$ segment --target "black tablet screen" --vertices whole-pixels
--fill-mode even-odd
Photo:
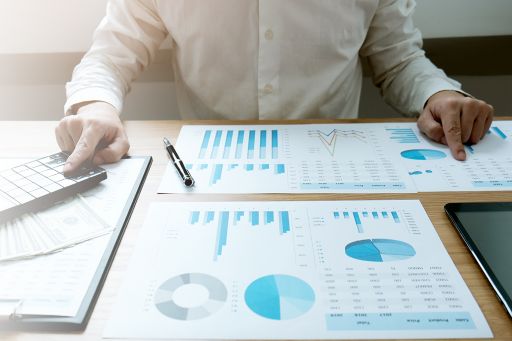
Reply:
[[[459,222],[454,221],[459,231],[479,259],[481,264],[495,286],[505,301],[504,303],[510,308],[512,293],[512,204],[499,204],[494,207],[490,204],[460,204],[453,206],[453,210],[450,214],[450,205],[447,205],[447,211],[449,215],[455,215]]]

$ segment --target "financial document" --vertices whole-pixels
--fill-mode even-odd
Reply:
[[[143,226],[134,255],[104,334],[108,338],[283,339],[428,338],[486,338],[493,336],[478,306],[450,258],[419,201],[392,201],[257,202],[153,203]]]
[[[421,133],[414,123],[404,123],[403,128],[411,130],[418,139],[395,139],[394,151],[400,156],[400,160],[413,180],[419,192],[460,191],[512,191],[512,121],[495,121],[483,139],[477,145],[466,145],[465,149],[467,157],[466,161],[461,162],[453,159],[447,146],[433,142]]]
[[[178,138],[177,149],[182,159],[196,181],[194,187],[185,189],[173,165],[169,164],[159,189],[161,193],[187,192],[208,193],[382,193],[403,193],[416,191],[412,180],[398,161],[399,156],[390,154],[382,143],[387,137],[382,125],[368,124],[312,124],[314,125],[192,126],[184,126]]]
[[[0,305],[4,302],[21,302],[16,312],[20,314],[50,315],[61,316],[75,316],[95,274],[111,236],[111,229],[107,233],[79,244],[54,253],[23,260],[0,262]],[[60,221],[73,214],[65,214],[66,208],[72,211],[78,209],[85,210],[83,201],[86,201],[87,209],[95,212],[98,216],[94,217],[90,215],[74,218],[88,220],[93,219],[95,224],[99,218],[105,226],[116,227],[126,203],[125,199],[130,195],[134,184],[144,164],[144,159],[135,158],[123,160],[116,164],[104,166],[108,173],[108,178],[92,189],[82,194],[82,198],[76,197],[64,207],[55,207],[41,213],[47,223],[57,221],[61,229],[68,225]],[[66,236],[72,236],[74,232],[68,231]],[[80,214],[87,214],[83,210]]]
[[[466,145],[468,159],[464,162],[454,161],[447,146],[430,141],[417,128],[415,123],[325,124],[300,125],[204,126],[183,126],[177,142],[177,150],[197,183],[193,188],[185,188],[173,165],[169,163],[159,189],[159,193],[399,193],[423,191],[467,191],[512,190],[512,121],[495,121],[483,141],[474,146]]]

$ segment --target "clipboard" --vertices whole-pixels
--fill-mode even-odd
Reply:
[[[145,160],[129,195],[126,199],[125,205],[114,230],[102,256],[93,278],[81,303],[78,311],[76,315],[71,317],[31,315],[19,315],[15,310],[21,306],[23,300],[11,300],[12,308],[9,318],[0,321],[0,327],[4,330],[45,331],[58,331],[67,332],[84,330],[88,322],[114,259],[116,253],[135,206],[152,163],[152,156],[132,156],[124,159],[128,159],[141,158]]]

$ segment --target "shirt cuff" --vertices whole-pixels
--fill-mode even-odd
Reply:
[[[468,97],[475,97],[470,94],[462,90],[461,89],[460,83],[455,81],[452,83],[445,80],[439,80],[425,87],[425,90],[419,95],[420,97],[417,103],[421,105],[421,107],[415,108],[415,111],[421,114],[426,105],[429,98],[435,94],[441,91],[453,91],[458,92]]]
[[[122,100],[104,88],[88,88],[76,92],[69,96],[64,106],[64,112],[66,116],[75,114],[73,106],[81,103],[86,102],[99,101],[108,103],[116,109],[118,113],[122,113],[123,104]]]

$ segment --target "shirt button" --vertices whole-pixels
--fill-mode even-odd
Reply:
[[[273,39],[274,35],[273,31],[271,29],[267,29],[269,30],[266,30],[265,35],[266,40],[271,40]]]
[[[267,94],[271,94],[273,91],[273,86],[270,84],[266,84],[263,89],[264,93]]]

